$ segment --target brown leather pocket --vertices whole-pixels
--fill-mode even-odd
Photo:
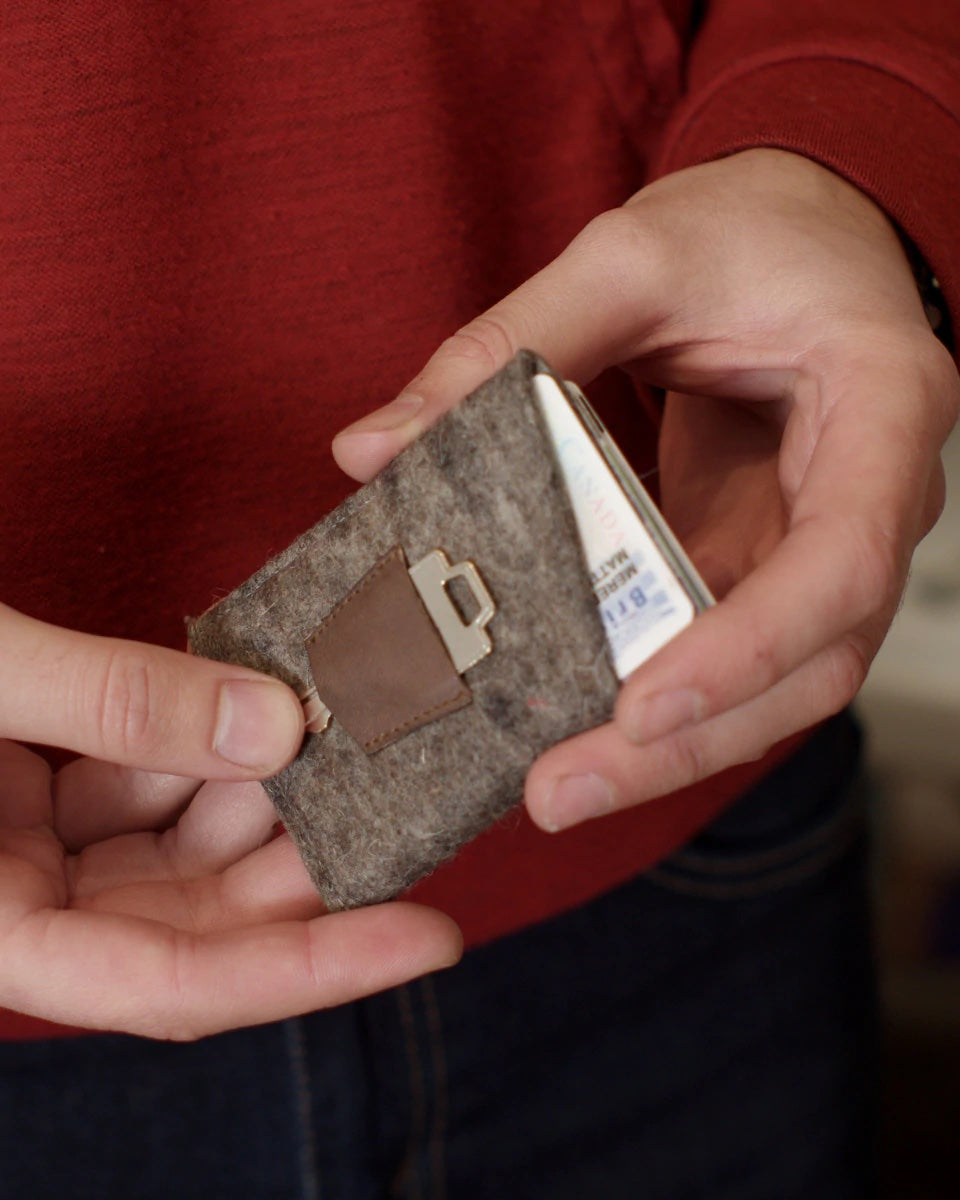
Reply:
[[[333,716],[368,754],[382,749],[414,729],[471,703],[471,694],[456,669],[411,580],[402,546],[396,546],[380,559],[340,603],[307,641],[308,655],[318,694]]]

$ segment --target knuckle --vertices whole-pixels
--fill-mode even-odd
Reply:
[[[895,604],[905,584],[906,572],[901,535],[878,516],[869,518],[864,516],[854,522],[849,532],[850,543],[848,560],[850,564],[845,586],[846,593],[842,598],[852,626],[859,625],[881,611]]]
[[[850,634],[839,644],[831,655],[829,664],[830,680],[827,691],[829,705],[834,711],[838,711],[853,701],[865,681],[873,655],[872,647],[865,636],[857,634]]]
[[[330,962],[321,954],[318,944],[311,936],[309,926],[304,926],[304,960],[305,975],[310,994],[321,997],[330,986]]]
[[[947,486],[946,475],[942,461],[938,459],[934,465],[928,480],[924,500],[920,514],[919,541],[929,533],[943,514],[946,508],[947,492]]]
[[[204,1035],[204,1031],[196,1027],[180,1014],[170,1012],[157,1014],[146,1022],[142,1028],[133,1031],[143,1036],[160,1041],[185,1044],[199,1041]]]
[[[96,708],[96,717],[105,758],[128,759],[146,756],[157,746],[159,712],[158,695],[160,688],[154,667],[145,656],[118,648],[112,652],[104,670]]]
[[[673,790],[693,784],[707,777],[712,771],[707,761],[702,742],[696,730],[676,734],[670,744],[670,753],[673,760],[671,773]]]
[[[195,944],[191,937],[178,931],[171,931],[169,947],[169,971],[164,1010],[156,1014],[155,1028],[150,1030],[149,1036],[165,1040],[186,1043],[199,1040],[206,1031],[198,1025],[188,999],[190,990],[188,982],[194,970]]]
[[[610,210],[596,216],[587,224],[571,245],[584,257],[602,265],[607,285],[621,288],[634,285],[641,266],[644,279],[658,278],[660,270],[667,265],[669,254],[666,236],[641,203],[631,203],[623,207]]]
[[[955,424],[960,413],[960,375],[954,356],[925,323],[921,328],[891,327],[888,321],[877,327],[869,327],[861,340],[874,345],[876,361],[881,362],[886,376],[898,382],[904,395],[911,399],[910,419],[904,424],[904,439],[907,446],[914,442],[927,446],[932,441],[941,444]]]
[[[596,248],[608,253],[612,251],[622,252],[631,250],[640,245],[646,245],[648,239],[645,223],[639,219],[640,208],[635,205],[627,205],[602,212],[591,219],[575,240],[583,246]]]
[[[445,340],[438,351],[439,356],[465,359],[483,364],[493,372],[514,356],[519,348],[515,345],[504,320],[494,310],[476,318]]]
[[[735,756],[736,762],[731,761],[728,765],[734,765],[758,762],[764,759],[772,749],[777,740],[765,730],[759,730],[753,741],[743,745]]]
[[[750,682],[750,690],[757,693],[764,692],[770,688],[785,674],[780,659],[778,641],[767,631],[756,630],[750,639],[749,668],[745,676]]]
[[[931,333],[926,336],[925,346],[922,353],[918,355],[921,374],[925,382],[927,391],[937,406],[934,415],[938,431],[945,438],[956,423],[960,412],[960,376],[956,362],[946,346]]]
[[[156,1032],[151,1032],[149,1036],[161,1040],[184,1044],[194,1043],[207,1036],[210,1031],[196,1024],[187,1018],[181,1017],[169,1017],[164,1020]]]

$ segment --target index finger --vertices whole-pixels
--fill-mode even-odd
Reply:
[[[293,757],[303,737],[303,712],[295,695],[284,684],[245,667],[211,661],[162,647],[86,634],[48,625],[0,604],[0,736],[60,747],[114,763],[197,778],[244,779],[264,777],[277,771]]]

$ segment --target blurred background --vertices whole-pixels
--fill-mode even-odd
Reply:
[[[856,705],[868,734],[868,753],[876,800],[877,888],[885,1063],[883,1099],[882,1180],[884,1200],[955,1200],[960,1194],[960,427],[946,446],[947,507],[939,523],[918,549],[903,605]]]

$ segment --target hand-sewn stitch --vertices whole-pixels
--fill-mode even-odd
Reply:
[[[305,643],[317,691],[335,718],[370,755],[425,724],[470,704],[473,696],[459,676],[440,635],[409,576],[404,548],[398,544],[379,559],[332,609]]]
[[[419,713],[392,729],[365,743],[364,748],[368,750],[374,750],[382,743],[409,729],[421,724],[427,719],[442,716],[446,712],[459,707],[459,702],[466,696],[470,695],[469,690],[464,684],[459,689],[447,699],[436,705]]]

